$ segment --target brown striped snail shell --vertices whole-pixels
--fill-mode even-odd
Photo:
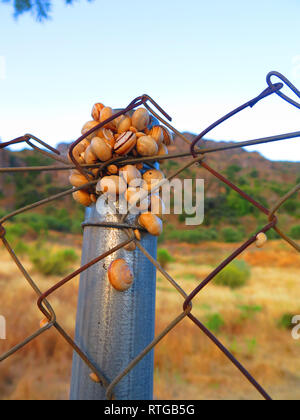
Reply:
[[[128,131],[124,133],[120,134],[116,140],[114,147],[114,152],[119,155],[125,155],[127,154],[135,147],[137,139],[135,133]]]

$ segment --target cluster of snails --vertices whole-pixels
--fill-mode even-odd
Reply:
[[[100,196],[111,194],[126,200],[129,206],[135,206],[138,210],[138,224],[153,235],[158,236],[162,233],[163,225],[161,218],[165,207],[158,191],[152,192],[156,185],[160,183],[165,177],[162,171],[143,163],[131,165],[126,165],[116,162],[106,166],[104,170],[97,168],[87,168],[86,175],[76,170],[72,170],[69,179],[70,183],[75,187],[80,187],[92,181],[97,181],[94,185],[74,192],[73,196],[74,200],[86,206],[93,205]],[[149,114],[145,108],[140,108],[120,116],[107,123],[101,128],[89,135],[73,148],[73,158],[81,165],[90,165],[104,163],[122,156],[133,158],[159,156],[168,155],[168,146],[173,143],[173,136],[166,127],[159,125],[155,119]],[[109,279],[114,288],[118,290],[127,290],[131,285],[133,278],[129,267],[124,260],[115,260],[109,268]],[[83,127],[81,133],[85,134],[96,126],[114,116],[116,111],[100,103],[96,103],[92,110],[92,121],[88,121]],[[127,245],[126,250],[131,251],[135,250],[135,242]],[[136,238],[140,239],[140,232],[135,230]],[[116,279],[122,278],[121,286]]]

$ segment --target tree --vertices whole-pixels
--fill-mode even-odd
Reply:
[[[50,0],[0,0],[0,2],[5,3],[12,3],[14,10],[14,17],[16,18],[22,14],[27,12],[31,12],[36,19],[41,22],[49,18],[49,15],[51,11],[51,7],[52,1]],[[68,5],[72,4],[77,0],[63,0]],[[93,0],[86,0],[91,1]]]

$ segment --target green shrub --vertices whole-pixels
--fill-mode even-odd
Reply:
[[[18,255],[24,255],[29,253],[31,248],[22,241],[18,241],[14,247],[14,252]]]
[[[225,324],[223,317],[220,314],[216,313],[214,314],[208,315],[206,319],[205,325],[211,332],[215,333],[219,333],[221,329]]]
[[[52,252],[45,248],[37,246],[32,249],[30,254],[30,258],[36,270],[45,275],[64,275],[68,270],[71,264],[77,260],[77,255],[73,249],[67,249],[60,251]]]
[[[277,322],[277,324],[278,328],[283,329],[284,329],[288,330],[293,328],[292,320],[294,316],[295,315],[290,313],[286,313],[282,315]]]
[[[169,263],[173,261],[174,261],[174,259],[166,249],[160,248],[162,249],[158,249],[158,261],[160,265],[164,268],[166,268],[168,264]]]
[[[227,286],[231,288],[231,289],[235,289],[244,286],[250,277],[250,268],[246,262],[240,260],[236,260],[231,263],[220,272],[215,278],[215,284],[223,286]]]
[[[300,239],[300,225],[295,225],[297,226],[292,227],[290,231],[290,236],[294,239],[296,240]]]
[[[257,305],[239,305],[238,308],[241,312],[241,314],[240,318],[242,321],[254,318],[256,314],[261,312],[263,308],[261,306]]]
[[[241,228],[236,229],[228,227],[223,229],[222,230],[222,235],[225,242],[229,243],[233,243],[242,241],[244,238],[244,233]]]

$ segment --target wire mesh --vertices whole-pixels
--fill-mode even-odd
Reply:
[[[32,135],[28,134],[10,141],[0,144],[0,148],[24,142],[38,152],[58,161],[61,165],[9,168],[0,168],[0,173],[30,171],[55,171],[75,169],[86,175],[89,169],[99,168],[99,172],[112,164],[127,164],[148,163],[192,156],[192,159],[168,178],[169,180],[177,176],[187,168],[195,165],[205,169],[250,203],[266,216],[266,225],[237,249],[203,280],[191,293],[187,294],[162,266],[150,255],[133,234],[134,227],[126,224],[127,214],[123,216],[120,223],[111,227],[122,229],[127,233],[128,239],[77,269],[45,292],[41,291],[16,254],[7,239],[4,223],[19,214],[63,197],[96,184],[98,180],[93,180],[82,186],[70,189],[14,211],[8,214],[0,219],[0,237],[12,259],[37,296],[37,304],[39,309],[47,319],[48,323],[11,349],[0,356],[0,362],[2,362],[52,327],[57,331],[87,365],[99,380],[99,386],[105,387],[107,400],[114,399],[114,387],[172,330],[186,318],[190,319],[219,349],[261,395],[265,399],[270,401],[271,397],[239,361],[199,319],[193,315],[192,303],[195,297],[227,266],[247,249],[256,242],[258,233],[265,233],[273,229],[288,243],[300,253],[300,246],[278,227],[278,220],[277,213],[280,208],[289,198],[300,190],[300,184],[296,186],[269,209],[266,208],[221,174],[208,165],[205,161],[205,157],[211,153],[300,137],[300,131],[209,148],[202,148],[196,146],[206,134],[223,122],[248,107],[252,107],[259,101],[275,93],[292,105],[300,109],[300,104],[280,91],[286,84],[300,99],[300,93],[292,83],[278,72],[272,72],[267,75],[268,87],[261,94],[217,121],[196,137],[192,142],[171,125],[169,116],[149,95],[143,95],[133,100],[127,107],[93,128],[80,137],[70,146],[69,156],[72,163],[61,157],[59,151]],[[116,378],[106,378],[98,367],[91,362],[88,354],[84,353],[58,322],[55,312],[49,301],[50,296],[85,270],[133,241],[138,248],[183,298],[182,311],[154,339]],[[91,134],[116,118],[142,105],[176,135],[190,145],[190,152],[148,157],[130,158],[126,156],[114,158],[107,162],[90,165],[86,164],[80,165],[73,156],[73,148]],[[275,75],[284,83],[273,84],[271,80]],[[146,193],[150,194],[153,190]]]

